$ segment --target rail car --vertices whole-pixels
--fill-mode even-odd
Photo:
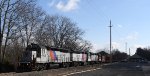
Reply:
[[[96,53],[86,52],[82,52],[70,50],[66,49],[58,48],[43,46],[35,44],[30,44],[32,45],[28,45],[25,52],[23,54],[19,63],[18,64],[18,69],[21,70],[25,69],[28,70],[36,70],[47,69],[53,64],[59,64],[59,67],[66,67],[73,66],[77,66],[81,65],[81,66],[89,64],[94,64],[102,62],[102,60],[100,54]]]

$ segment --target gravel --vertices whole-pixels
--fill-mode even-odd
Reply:
[[[0,76],[60,76],[74,72],[79,72],[85,70],[95,69],[96,68],[101,67],[101,65],[100,64],[96,64],[94,65],[80,66],[76,67],[62,68],[56,69],[52,69],[40,71],[25,72],[19,73],[14,72],[6,73],[1,73]]]

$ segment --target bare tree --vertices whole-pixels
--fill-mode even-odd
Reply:
[[[36,32],[34,36],[36,42],[41,45],[52,46],[53,44],[53,42],[51,38],[53,38],[50,36],[53,36],[48,33],[52,31],[47,29],[49,28],[49,26],[50,16],[46,15],[48,16],[45,16],[43,20],[40,20],[43,22],[41,22],[39,27]]]
[[[40,7],[37,7],[35,3],[33,2],[31,1],[33,0],[29,0],[28,3],[22,2],[21,1],[21,6],[17,7],[17,9],[19,9],[18,13],[20,16],[19,20],[20,20],[19,26],[21,26],[19,30],[20,30],[20,36],[22,37],[22,41],[24,44],[24,46],[28,45],[31,41],[33,39],[33,35],[35,32],[38,26],[39,25],[42,18],[44,14],[44,13]],[[20,10],[21,9],[23,10]]]
[[[82,40],[82,36],[84,32],[80,29],[79,30],[79,26],[78,28],[77,25],[68,18],[66,17],[60,16],[56,16],[57,15],[53,16],[46,16],[45,19],[44,19],[40,29],[38,29],[36,36],[35,34],[35,38],[37,42],[38,43],[43,45],[45,44],[49,46],[53,46],[57,47],[66,48],[77,50],[78,45],[78,41]]]
[[[85,51],[88,52],[93,48],[92,43],[91,45],[90,41],[84,40],[80,40],[80,42],[78,44],[77,50]]]
[[[32,38],[34,33],[44,14],[44,12],[40,9],[42,8],[37,7],[35,2],[37,1],[33,0],[12,0],[14,1],[10,0],[1,0],[0,3],[0,61],[4,61],[3,60],[5,57],[6,49],[9,44],[13,43],[14,39],[16,39],[20,41],[18,42],[24,44],[24,46],[28,45],[33,38]]]
[[[0,58],[2,59],[0,59],[2,62],[5,56],[5,51],[7,46],[8,38],[9,40],[10,31],[14,25],[14,22],[18,15],[15,14],[16,9],[15,8],[15,7],[20,0],[17,0],[13,2],[14,1],[8,0],[1,0],[0,5]]]

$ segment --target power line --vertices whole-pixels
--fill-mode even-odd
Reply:
[[[98,15],[101,13],[106,20],[106,21],[110,19],[108,15],[106,15],[102,9],[95,7],[95,5],[91,4],[91,1],[87,0],[87,2],[90,6],[90,8],[94,9],[94,12],[97,12]],[[96,10],[98,10],[102,11],[100,12]]]

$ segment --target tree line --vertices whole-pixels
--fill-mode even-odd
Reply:
[[[124,52],[120,52],[118,49],[114,49],[113,51],[112,49],[111,56],[112,56],[112,60],[113,62],[120,61],[121,61],[128,58],[130,56],[126,55],[128,54]],[[109,51],[105,49],[98,50],[101,51],[99,53],[103,56],[109,56],[110,58],[110,53],[106,53]]]
[[[52,46],[60,48],[64,48],[69,49],[81,51],[86,50],[88,50],[93,47],[92,46],[90,42],[84,39],[83,40],[84,31],[78,27],[76,23],[74,22],[69,18],[64,16],[58,15],[50,15],[43,11],[42,8],[37,5],[36,0],[1,0],[0,3],[0,62],[2,63],[6,61],[13,63],[16,63],[18,59],[18,57],[23,53],[21,52],[25,51],[25,47],[31,43],[34,43],[46,46]]]
[[[137,47],[136,54],[148,60],[150,60],[150,48],[138,48]]]

